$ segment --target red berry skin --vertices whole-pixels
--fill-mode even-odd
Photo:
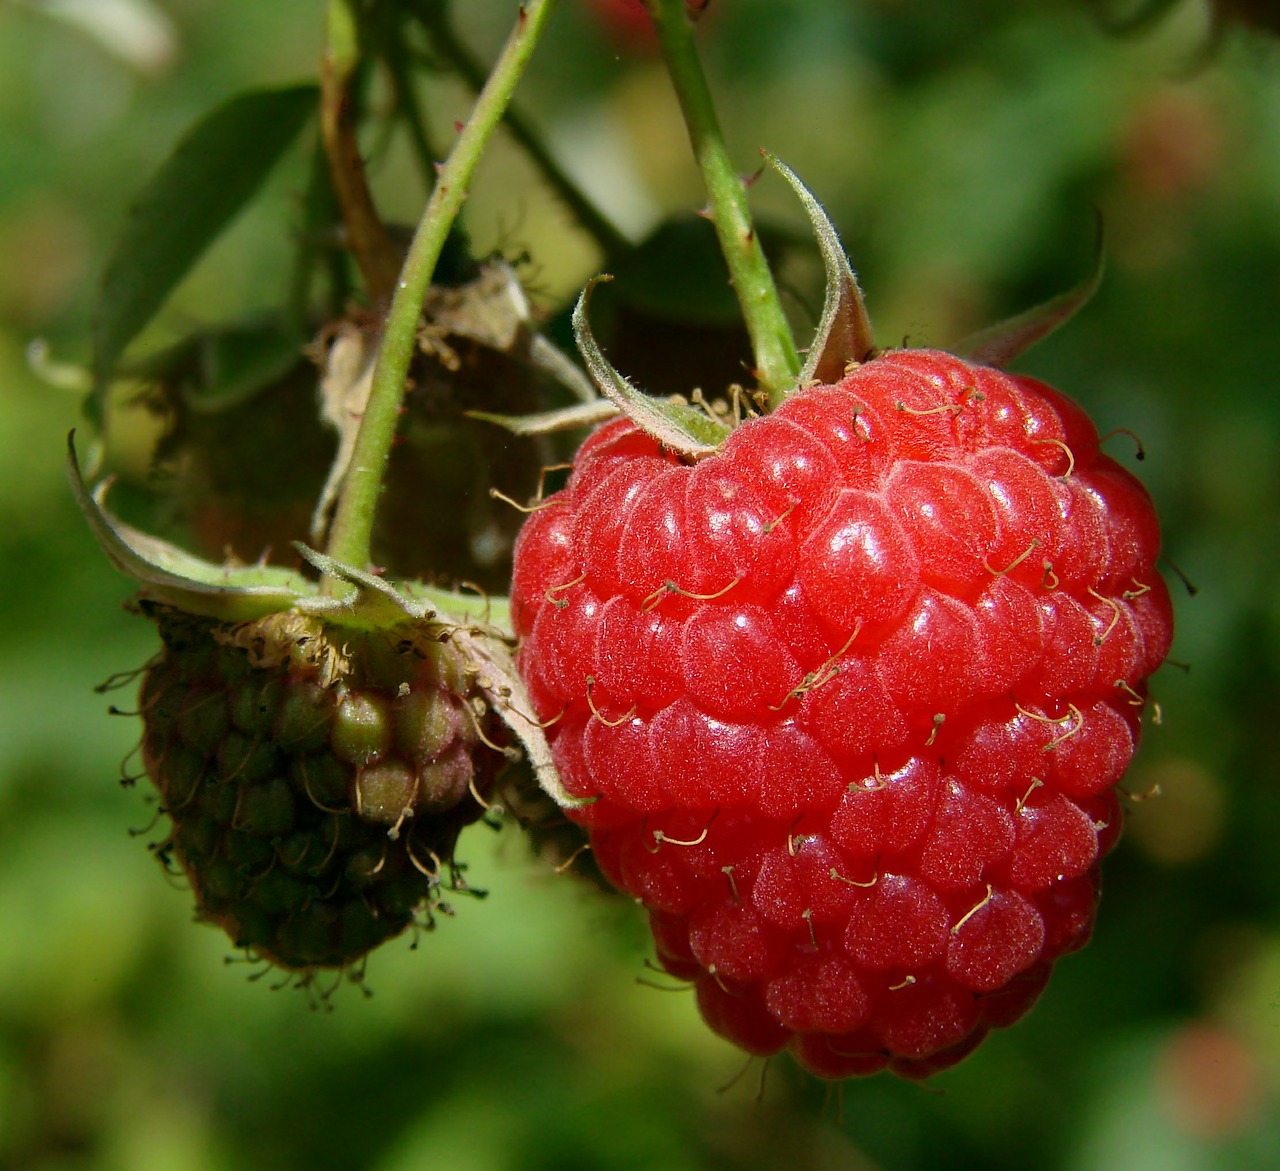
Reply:
[[[1156,568],[1160,529],[1142,485],[1099,450],[1098,434],[1080,408],[1049,387],[932,350],[894,351],[853,369],[841,383],[794,392],[772,415],[742,422],[714,455],[690,464],[622,418],[599,428],[583,445],[567,484],[532,516],[516,544],[513,602],[521,669],[568,792],[589,801],[569,814],[587,828],[606,876],[649,908],[659,960],[675,977],[693,980],[708,1025],[752,1054],[789,1050],[813,1074],[832,1079],[881,1071],[923,1079],[963,1058],[993,1028],[1009,1026],[1033,1005],[1057,957],[1084,945],[1093,924],[1099,861],[1120,833],[1114,789],[1136,749],[1147,678],[1167,654],[1172,633],[1171,601]]]

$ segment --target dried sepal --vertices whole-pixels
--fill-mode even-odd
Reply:
[[[608,399],[596,398],[590,402],[534,414],[517,416],[477,411],[466,411],[468,417],[494,424],[520,436],[535,436],[594,426],[619,415],[619,408]]]
[[[541,723],[533,716],[534,708],[507,646],[494,639],[476,635],[470,630],[459,630],[452,640],[476,673],[476,685],[494,711],[520,742],[539,786],[561,808],[572,809],[591,804],[594,798],[584,800],[569,794],[560,778]]]

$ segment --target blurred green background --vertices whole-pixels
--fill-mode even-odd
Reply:
[[[343,988],[327,1012],[234,964],[219,932],[192,924],[188,894],[169,885],[145,847],[151,806],[115,780],[138,735],[135,720],[109,718],[93,685],[153,653],[152,629],[121,611],[130,585],[106,566],[72,504],[62,467],[64,435],[82,417],[79,397],[30,373],[25,347],[41,336],[57,361],[85,362],[96,282],[132,195],[194,118],[241,87],[314,78],[323,34],[318,0],[0,1],[0,1105],[0,1165],[15,1171],[281,1169],[867,1168],[1242,1171],[1280,1167],[1280,588],[1280,43],[1233,29],[1214,48],[1205,6],[1186,0],[1136,35],[1116,35],[1090,3],[1005,0],[716,0],[702,30],[707,63],[740,169],[755,169],[761,145],[782,155],[828,205],[859,270],[882,343],[942,344],[1070,285],[1089,269],[1095,206],[1106,221],[1108,273],[1101,291],[1078,319],[1018,364],[1080,398],[1104,430],[1128,426],[1145,442],[1144,476],[1165,519],[1167,553],[1200,589],[1194,599],[1177,587],[1177,661],[1153,680],[1164,724],[1150,728],[1127,787],[1137,794],[1122,844],[1109,860],[1095,941],[1062,963],[1033,1014],[924,1088],[884,1078],[846,1085],[840,1102],[781,1058],[761,1075],[700,1025],[690,995],[640,987],[647,936],[633,908],[533,862],[515,832],[472,828],[459,851],[489,895],[417,942],[395,941],[369,962],[370,999]],[[585,0],[565,0],[519,97],[569,171],[634,239],[701,201],[686,142],[660,66],[603,33]],[[179,290],[148,337],[153,344],[280,300],[306,164],[300,149]],[[540,309],[555,314],[601,261],[514,146],[503,141],[486,160],[466,216],[478,251],[528,252],[527,276]],[[424,196],[409,154],[395,143],[378,155],[374,182],[390,216],[415,220]],[[458,3],[463,37],[489,60],[515,11],[509,0]],[[466,103],[456,81],[428,77],[422,95],[441,142]],[[802,234],[802,215],[782,182],[766,176],[752,190],[760,213]],[[812,301],[812,273],[799,272],[796,312]],[[1131,467],[1133,444],[1121,435],[1108,444]]]

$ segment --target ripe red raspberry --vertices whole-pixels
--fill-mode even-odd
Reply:
[[[609,879],[648,907],[659,959],[674,976],[695,981],[701,1013],[712,1028],[754,1054],[790,1049],[812,1073],[832,1078],[890,1070],[923,1078],[968,1054],[990,1028],[1011,1024],[1033,1004],[1056,958],[1084,944],[1092,927],[1099,859],[1116,840],[1121,820],[1113,790],[1135,751],[1148,676],[1165,658],[1173,628],[1168,593],[1155,568],[1160,532],[1141,484],[1100,451],[1097,433],[1080,408],[1044,384],[928,350],[899,350],[854,368],[840,383],[794,392],[774,414],[741,423],[715,454],[691,464],[622,418],[599,428],[582,447],[567,485],[532,516],[517,544],[513,601],[521,670],[568,793],[592,801],[575,810]]]
[[[643,0],[588,0],[587,9],[601,29],[619,47],[634,53],[656,52],[658,46],[652,18]],[[686,0],[686,9],[692,19],[699,19],[709,6],[710,0]]]

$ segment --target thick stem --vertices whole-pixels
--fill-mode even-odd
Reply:
[[[444,164],[405,259],[387,317],[370,393],[335,516],[327,551],[334,559],[362,570],[368,565],[374,515],[390,449],[395,436],[422,309],[441,250],[467,194],[474,172],[555,6],[556,0],[532,0],[520,8],[515,26]],[[328,589],[341,589],[340,583],[325,583]]]
[[[391,294],[399,267],[398,253],[377,212],[368,186],[356,136],[356,122],[352,99],[352,84],[360,58],[357,21],[349,0],[329,0],[326,41],[322,65],[321,131],[335,192],[339,202],[350,249],[358,265],[368,297],[375,306],[383,304]]]
[[[782,309],[776,285],[752,223],[744,185],[732,164],[697,51],[685,0],[646,0],[655,24],[664,59],[678,97],[694,151],[708,193],[712,218],[751,341],[759,384],[769,397],[770,405],[775,407],[801,367],[790,326]]]

